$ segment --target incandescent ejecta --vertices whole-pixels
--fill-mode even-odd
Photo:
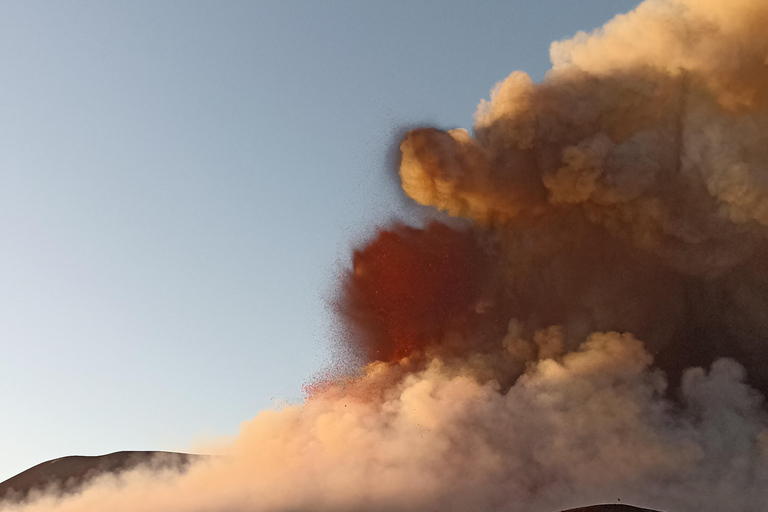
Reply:
[[[768,5],[764,0],[648,0],[594,32],[551,45],[552,68],[540,84],[521,72],[511,73],[478,108],[473,132],[424,128],[410,131],[402,142],[399,172],[405,192],[415,201],[463,219],[450,226],[435,222],[419,228],[401,225],[380,229],[354,254],[352,270],[343,276],[336,307],[342,327],[340,356],[360,365],[355,371],[334,375],[312,387],[304,404],[260,412],[216,458],[194,464],[183,474],[140,470],[105,476],[76,496],[39,493],[27,502],[1,510],[25,512],[410,511],[548,512],[599,503],[625,503],[667,511],[760,511],[768,501],[768,419],[764,397],[768,389],[768,95]]]

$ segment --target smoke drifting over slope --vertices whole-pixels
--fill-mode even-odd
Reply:
[[[303,405],[259,414],[219,459],[195,465],[183,476],[138,471],[104,479],[74,499],[48,497],[19,508],[25,511],[384,511],[549,511],[617,500],[670,511],[758,511],[768,503],[768,424],[762,395],[768,387],[768,250],[768,4],[762,1],[649,0],[595,32],[552,45],[553,70],[537,85],[521,72],[511,74],[478,109],[474,137],[464,131],[413,130],[401,144],[403,189],[416,201],[474,221],[464,232],[437,223],[421,230],[402,226],[382,232],[354,255],[354,270],[345,279],[340,309],[349,323],[349,353],[366,362],[360,373],[319,388]]]

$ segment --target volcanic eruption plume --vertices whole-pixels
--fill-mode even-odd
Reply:
[[[386,231],[381,231],[376,238],[360,251],[354,252],[353,271],[344,291],[342,316],[358,328],[346,338],[352,353],[359,352],[365,360],[395,362],[442,340],[445,333],[450,327],[466,322],[466,316],[478,295],[484,269],[481,252],[470,234],[457,231],[439,223],[434,223],[422,230],[402,225]]]
[[[318,387],[302,405],[260,413],[217,458],[195,464],[183,475],[137,471],[102,478],[75,498],[44,496],[17,507],[25,512],[124,511],[551,511],[615,500],[668,511],[758,511],[768,503],[768,422],[763,395],[768,391],[768,36],[768,4],[763,0],[647,0],[631,13],[616,18],[599,30],[551,45],[552,69],[540,84],[518,71],[496,86],[477,111],[474,131],[417,128],[402,140],[400,174],[404,190],[413,200],[467,220],[460,228],[434,223],[421,228],[397,226],[381,230],[353,255],[353,269],[344,277],[337,309],[345,326],[347,355],[362,364],[358,371]]]

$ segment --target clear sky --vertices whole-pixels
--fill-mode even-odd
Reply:
[[[540,81],[549,65],[549,43],[593,28],[639,3],[634,0],[398,1],[105,1],[44,2],[0,1],[0,400],[0,481],[41,461],[65,455],[92,455],[121,450],[186,450],[195,440],[235,434],[240,423],[268,406],[301,399],[301,386],[329,361],[329,302],[339,272],[347,265],[352,246],[389,218],[411,216],[387,169],[387,156],[401,127],[419,124],[470,128],[476,105],[500,79],[519,68]]]

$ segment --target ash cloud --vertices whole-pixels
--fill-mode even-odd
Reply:
[[[463,231],[436,223],[421,229],[399,226],[381,232],[355,254],[354,267],[341,285],[340,312],[348,328],[347,347],[361,370],[317,386],[303,405],[263,412],[243,425],[238,439],[218,452],[224,456],[194,465],[183,475],[139,470],[105,477],[74,498],[47,497],[2,510],[19,512],[162,511],[553,511],[602,502],[620,502],[667,511],[759,511],[768,503],[768,418],[763,397],[768,387],[768,251],[768,3],[752,0],[647,0],[631,13],[616,18],[600,29],[552,45],[553,68],[539,84],[520,71],[512,74],[478,108],[474,132],[413,129],[402,142],[401,186],[415,201],[472,221]]]
[[[496,384],[474,378],[471,367],[450,367],[436,358],[416,373],[380,362],[367,366],[366,374],[344,388],[332,388],[297,407],[264,412],[243,426],[240,437],[213,462],[196,464],[182,477],[167,473],[133,472],[105,478],[78,496],[60,501],[48,497],[19,509],[26,512],[143,511],[147,512],[316,510],[321,511],[497,511],[551,511],[593,503],[622,501],[665,510],[737,511],[759,509],[768,497],[766,454],[768,439],[759,397],[742,382],[743,370],[733,361],[721,360],[709,370],[691,369],[683,379],[681,408],[662,400],[664,377],[649,367],[651,358],[631,335],[593,334],[578,351],[533,363],[505,394]]]
[[[768,388],[767,351],[768,326],[763,313],[768,305],[768,143],[768,37],[762,28],[768,20],[768,3],[749,1],[727,4],[704,1],[646,1],[631,13],[616,18],[598,31],[552,45],[553,68],[538,85],[522,72],[511,73],[478,108],[474,136],[463,130],[441,131],[426,129],[410,131],[401,145],[403,159],[400,171],[405,192],[416,201],[477,222],[496,246],[502,309],[535,330],[556,323],[565,329],[568,348],[574,349],[587,333],[597,331],[629,331],[641,338],[676,379],[687,364],[708,364],[721,356],[735,357],[748,367],[750,380],[764,392]]]

